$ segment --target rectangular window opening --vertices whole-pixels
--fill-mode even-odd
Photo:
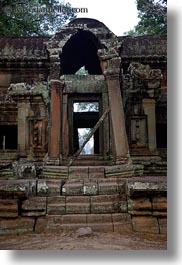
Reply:
[[[0,150],[17,150],[18,140],[18,126],[16,125],[0,125]]]

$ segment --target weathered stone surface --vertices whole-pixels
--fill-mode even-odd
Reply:
[[[129,212],[134,210],[143,211],[151,211],[152,209],[152,204],[149,198],[138,198],[132,199],[128,198],[128,210]]]
[[[161,194],[161,195],[165,193],[166,195],[167,191],[167,182],[165,177],[155,177],[155,179],[151,177],[147,177],[145,178],[133,178],[132,180],[128,180],[127,183],[127,195],[130,197],[135,197],[139,196],[141,197],[150,195]]]
[[[167,218],[158,218],[159,227],[160,231],[160,234],[167,234]]]
[[[97,195],[98,193],[98,186],[97,181],[89,180],[88,181],[84,181],[83,190],[83,194],[86,195]]]
[[[137,232],[148,233],[159,233],[159,228],[157,218],[150,216],[133,216],[132,219],[133,230]]]
[[[119,210],[119,195],[101,195],[97,196],[92,196],[91,199],[91,213],[109,213],[118,212]]]
[[[123,233],[127,233],[132,231],[131,216],[129,214],[123,213],[114,213],[116,214],[112,214],[112,218],[113,222],[114,232]]]
[[[52,230],[53,231],[62,230],[62,216],[48,216],[44,217],[39,217],[37,220],[35,228],[35,232],[42,232],[50,230],[50,231]]]
[[[30,185],[29,181],[10,180],[0,180],[0,198],[19,198],[24,199],[28,197]]]
[[[34,163],[27,162],[25,163],[15,162],[12,164],[13,170],[13,171],[17,179],[20,179],[25,178],[23,179],[35,178],[36,176],[36,168],[34,164]]]
[[[69,178],[74,178],[72,179],[79,178],[88,178],[88,167],[76,167],[72,166],[70,167],[69,168]]]
[[[46,181],[43,180],[39,180],[37,184],[37,192],[38,196],[47,196],[48,194],[48,190],[49,188]]]
[[[65,196],[55,196],[53,197],[47,197],[47,214],[50,215],[61,215],[66,213],[66,207],[65,200]]]
[[[92,228],[93,231],[101,232],[113,232],[113,227],[112,218],[111,214],[91,214],[87,216],[87,222],[88,226]]]
[[[46,215],[46,198],[44,197],[32,197],[22,202],[22,213],[21,211],[22,216],[41,216]]]
[[[70,215],[65,215],[61,218],[63,218],[63,223],[65,224],[78,223],[82,223],[86,224],[86,220],[87,220],[86,216],[88,215],[84,214],[79,214],[73,215],[75,214],[68,214]]]
[[[124,213],[128,212],[128,205],[126,201],[120,201],[119,204],[119,212]]]
[[[0,219],[0,233],[1,235],[8,234],[20,234],[26,232],[32,232],[34,227],[34,222],[36,221],[32,218],[20,217],[19,218],[13,219]]]
[[[71,182],[67,182],[67,183],[63,185],[62,190],[62,195],[83,195],[83,181],[75,181]]]
[[[0,218],[3,217],[3,218],[18,217],[18,200],[16,199],[0,199]]]
[[[106,182],[108,181],[100,183],[99,184],[99,194],[115,194],[119,193],[119,190],[117,182]]]
[[[90,213],[90,203],[66,203],[66,213],[69,214],[73,213],[78,214],[86,213]]]
[[[40,196],[56,196],[60,195],[61,191],[61,189],[62,181],[58,180],[38,180],[37,187],[37,194]]]
[[[167,213],[167,197],[156,197],[152,199],[152,203],[153,211],[166,211]]]

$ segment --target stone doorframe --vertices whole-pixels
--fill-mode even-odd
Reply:
[[[81,29],[84,30],[89,31],[97,37],[104,48],[98,50],[98,55],[103,73],[104,74],[107,85],[109,101],[112,136],[112,151],[115,163],[122,164],[128,159],[129,155],[128,141],[126,132],[124,114],[120,89],[119,74],[120,76],[121,59],[119,55],[121,45],[118,41],[116,36],[107,28],[102,23],[98,22],[97,28],[92,28],[89,23],[93,21],[87,18],[85,24],[76,24],[72,23],[65,27],[51,39],[46,44],[50,59],[50,70],[49,81],[51,89],[51,101],[50,122],[50,126],[48,156],[49,161],[53,161],[53,164],[61,164],[61,137],[60,133],[62,124],[62,109],[61,107],[63,103],[62,99],[64,84],[64,76],[60,76],[61,69],[60,62],[60,56],[64,46],[69,39]],[[104,39],[102,35],[106,36],[106,31],[110,38]],[[105,32],[105,34],[100,34],[101,30]]]

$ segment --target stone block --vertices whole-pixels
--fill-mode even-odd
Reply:
[[[92,179],[104,178],[105,176],[105,171],[104,167],[94,166],[96,167],[89,167],[89,178]]]
[[[156,197],[152,199],[152,203],[153,211],[161,211],[165,212],[166,211],[167,213],[167,198],[165,197]]]
[[[91,213],[108,213],[119,212],[119,195],[98,195],[100,196],[95,196],[91,197]]]
[[[91,206],[91,213],[101,213],[99,214],[106,213],[111,213],[118,212],[119,210],[119,208],[118,203],[106,202],[102,202],[104,203],[93,203]]]
[[[35,221],[34,218],[19,217],[15,219],[0,219],[0,235],[17,234],[19,234],[27,232],[32,232],[33,230]]]
[[[160,234],[167,234],[167,218],[158,218],[159,227],[160,231]]]
[[[90,203],[66,203],[66,213],[69,214],[74,214],[72,213],[79,214],[86,213],[90,213]]]
[[[90,213],[90,204],[73,203],[72,203],[68,203],[67,205],[66,203],[66,213],[69,214],[79,214]]]
[[[153,214],[153,212],[151,211],[145,211],[141,210],[143,211],[137,210],[131,210],[133,211],[128,211],[129,214],[139,216],[152,216]]]
[[[118,187],[121,201],[122,200],[123,201],[127,199],[126,192],[126,181],[124,180],[120,180],[122,179],[118,180]]]
[[[29,182],[30,181],[20,180],[0,180],[0,198],[5,198],[20,199],[24,199],[28,198],[29,192],[29,187],[30,189]]]
[[[161,178],[155,177],[155,181],[152,177],[140,178],[136,177],[131,180],[128,180],[127,185],[127,193],[128,197],[145,197],[151,195],[149,196],[153,195],[152,196],[160,194],[162,195],[167,193],[167,184],[166,177],[159,177]]]
[[[60,180],[38,180],[37,187],[37,195],[40,196],[54,196],[54,195],[56,196],[60,195],[61,191],[61,187],[62,183]]]
[[[97,180],[86,180],[88,181],[84,181],[83,190],[83,194],[86,195],[97,195],[99,191],[98,187]]]
[[[18,217],[18,200],[16,199],[0,199],[0,219],[1,217],[3,218]]]
[[[62,190],[62,195],[83,195],[83,183],[81,182],[67,182],[67,183],[63,185]]]
[[[153,211],[152,214],[153,216],[160,217],[167,217],[167,211]]]
[[[91,203],[95,203],[110,202],[119,202],[120,198],[119,194],[113,194],[111,195],[103,195],[91,196]]]
[[[74,180],[74,178],[78,179],[79,178],[83,179],[84,178],[88,178],[88,167],[83,167],[85,166],[79,167],[75,166],[71,166],[70,168],[69,166],[69,178],[73,178]]]
[[[132,228],[131,217],[129,214],[123,213],[119,213],[115,214],[112,214],[112,218],[113,222],[114,232],[121,233],[128,233],[132,232]]]
[[[56,196],[60,195],[61,191],[61,189],[62,181],[58,180],[47,180],[48,190],[48,196]]]
[[[149,233],[158,234],[159,232],[159,227],[158,223],[157,218],[150,216],[133,216],[132,218],[132,222],[133,230],[136,232]]]
[[[40,196],[47,196],[48,194],[48,186],[46,181],[42,180],[38,180],[37,187],[37,195]]]
[[[102,194],[115,194],[119,193],[119,190],[117,182],[109,182],[105,181],[107,182],[100,182],[99,185],[99,192],[100,196]]]
[[[87,215],[85,214],[70,214],[66,215],[63,215],[62,217],[62,221],[64,225],[75,224],[80,224],[82,226],[86,225],[87,221]]]
[[[87,225],[92,228],[93,231],[100,232],[113,232],[113,227],[112,218],[111,214],[91,214],[87,215]]]
[[[61,215],[66,213],[66,207],[65,200],[65,196],[55,196],[57,197],[53,196],[55,197],[47,197],[47,214],[50,215]]]
[[[61,231],[62,229],[62,216],[47,216],[45,217],[39,217],[37,220],[35,227],[35,232],[45,232],[50,230],[55,231]]]
[[[21,211],[22,216],[39,216],[46,215],[46,198],[44,197],[32,197],[22,202],[22,213]]]
[[[126,201],[120,201],[118,205],[119,205],[119,212],[124,213],[128,212],[128,206]]]
[[[129,213],[131,211],[152,211],[152,204],[150,200],[148,199],[150,198],[138,198],[132,199],[128,198],[128,209]]]

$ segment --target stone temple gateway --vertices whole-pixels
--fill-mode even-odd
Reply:
[[[73,230],[79,227],[89,226],[95,231],[129,232],[133,231],[147,233],[166,233],[167,221],[167,193],[166,170],[167,126],[166,37],[153,36],[129,37],[117,37],[102,23],[93,19],[78,18],[72,21],[52,37],[0,37],[0,200],[0,234],[17,233],[32,231],[40,232],[50,229],[60,229]]]

